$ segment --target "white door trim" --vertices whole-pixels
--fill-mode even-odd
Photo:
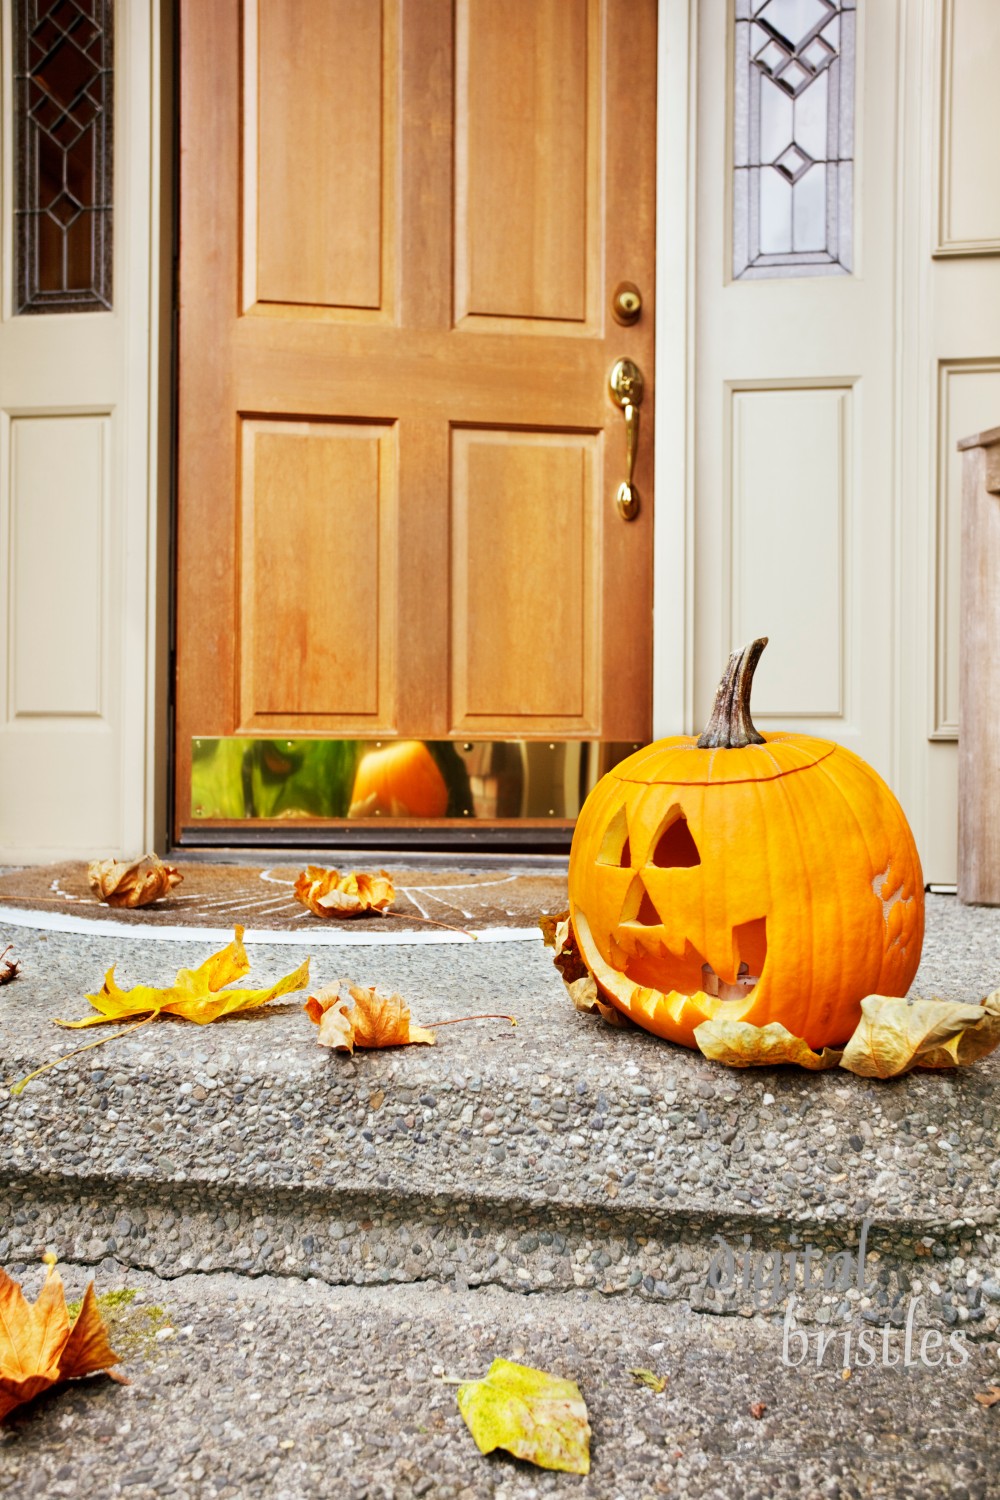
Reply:
[[[659,0],[657,119],[657,169],[655,359],[655,481],[653,667],[653,737],[692,731],[694,510],[693,451],[695,356],[695,214],[697,87],[697,0]]]

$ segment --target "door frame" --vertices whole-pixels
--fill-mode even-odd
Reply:
[[[653,605],[653,738],[693,732],[693,587],[695,516],[694,473],[695,318],[698,11],[697,0],[658,0],[656,277],[655,372],[657,393],[654,460],[655,495]]]

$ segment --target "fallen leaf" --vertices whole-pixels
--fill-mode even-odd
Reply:
[[[988,1392],[980,1393],[975,1393],[974,1399],[986,1409],[1000,1403],[1000,1386],[992,1385]]]
[[[750,1405],[751,1415],[758,1420],[762,1418],[767,1408],[765,1403],[761,1402],[755,1402]]]
[[[141,985],[127,991],[120,990],[115,981],[113,967],[107,971],[103,988],[98,994],[86,996],[101,1014],[75,1021],[56,1020],[59,1026],[78,1028],[115,1022],[148,1013],[176,1015],[199,1024],[208,1024],[225,1015],[260,1007],[281,996],[306,987],[309,977],[309,960],[268,988],[253,990],[222,988],[249,973],[251,967],[242,941],[244,928],[236,926],[234,941],[207,959],[196,969],[181,969],[172,985],[162,988]]]
[[[148,905],[165,895],[184,878],[174,866],[163,863],[155,853],[151,853],[133,862],[122,862],[112,859],[93,861],[88,864],[88,879],[91,888],[104,903],[117,908],[136,908]]]
[[[88,1285],[79,1313],[71,1324],[62,1281],[51,1260],[46,1278],[35,1304],[27,1303],[19,1284],[0,1268],[0,1419],[56,1383],[109,1369],[120,1360],[109,1346],[106,1329],[98,1308],[92,1282]]]
[[[555,949],[553,961],[560,973],[575,1008],[582,1013],[597,1014],[608,1024],[616,1028],[631,1029],[634,1025],[627,1016],[602,998],[596,983],[579,951],[568,912],[555,915],[545,915],[538,920],[545,944]]]
[[[14,959],[7,959],[7,954],[12,952],[13,944],[8,944],[0,954],[0,984],[6,984],[18,977],[20,969],[20,962]]]
[[[372,1111],[378,1111],[382,1106],[385,1096],[383,1090],[379,1089],[373,1092],[368,1101],[369,1107]]]
[[[577,1383],[499,1358],[493,1361],[484,1379],[465,1383],[456,1391],[460,1411],[481,1453],[486,1454],[500,1447],[518,1458],[544,1468],[579,1474],[589,1474],[589,1444],[591,1432],[586,1407]]]
[[[950,1069],[973,1062],[1000,1046],[1000,989],[977,1005],[939,1000],[905,999],[875,995],[862,1000],[862,1019],[844,1051],[840,1066],[860,1076],[884,1078],[897,1076],[917,1067]]]
[[[337,870],[310,866],[296,878],[294,893],[297,900],[317,916],[323,918],[351,918],[365,915],[370,912],[383,913],[395,898],[394,884],[386,870],[374,875],[353,871],[342,876]]]
[[[647,1368],[630,1368],[629,1373],[637,1383],[645,1385],[656,1393],[661,1393],[665,1390],[667,1383],[667,1377],[658,1375]]]
[[[337,984],[310,995],[304,1007],[307,1014],[319,1027],[318,1044],[335,1050],[353,1053],[354,1048],[373,1049],[417,1043],[434,1046],[436,1039],[432,1030],[411,1025],[409,1007],[400,994],[384,995],[375,988],[350,987],[347,995],[343,994]]]
[[[700,1050],[709,1059],[734,1067],[767,1066],[788,1063],[797,1064],[813,1071],[827,1070],[837,1066],[841,1059],[841,1049],[826,1048],[819,1055],[809,1047],[805,1041],[792,1035],[784,1026],[774,1021],[761,1028],[744,1022],[718,1016],[704,1022],[695,1029],[694,1036]]]

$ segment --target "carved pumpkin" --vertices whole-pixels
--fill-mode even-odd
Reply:
[[[569,870],[570,911],[580,953],[607,999],[643,1028],[692,1048],[694,1028],[719,1013],[760,1026],[776,1020],[815,1049],[844,1044],[860,1021],[860,1001],[869,994],[904,996],[918,967],[924,931],[923,878],[912,833],[894,796],[873,769],[842,745],[802,735],[758,733],[750,717],[750,684],[766,638],[733,655],[718,692],[712,718],[702,737],[666,738],[633,754],[599,782],[581,810],[572,845]]]

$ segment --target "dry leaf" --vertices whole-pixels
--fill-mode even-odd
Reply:
[[[487,1454],[498,1447],[540,1467],[578,1474],[589,1474],[589,1444],[591,1432],[586,1407],[577,1383],[501,1359],[495,1359],[484,1379],[463,1384],[456,1392],[460,1411],[481,1453]]]
[[[6,984],[18,977],[20,969],[20,962],[14,959],[7,959],[7,954],[11,953],[14,945],[8,944],[0,953],[0,984]]]
[[[656,1393],[661,1393],[665,1390],[667,1383],[667,1377],[658,1375],[647,1368],[631,1368],[629,1372],[637,1383],[644,1385]]]
[[[435,1045],[434,1031],[411,1025],[409,1007],[399,994],[384,995],[375,988],[350,987],[347,995],[342,994],[337,984],[324,989],[309,997],[304,1008],[307,1014],[319,1027],[318,1044],[353,1054],[354,1048],[373,1049],[417,1043]]]
[[[840,1049],[825,1048],[819,1055],[809,1047],[805,1041],[793,1036],[781,1023],[773,1022],[763,1027],[718,1016],[704,1022],[695,1029],[694,1036],[700,1050],[709,1059],[734,1067],[767,1066],[788,1063],[796,1064],[813,1071],[827,1070],[837,1066],[843,1056]]]
[[[374,875],[358,872],[351,872],[342,876],[337,870],[310,866],[297,877],[294,890],[295,898],[317,916],[323,918],[348,918],[362,916],[370,912],[383,913],[396,896],[392,880],[386,870]]]
[[[88,876],[90,887],[102,902],[117,908],[136,908],[148,905],[165,895],[184,878],[175,867],[161,862],[156,853],[151,853],[131,863],[111,859],[92,861],[88,866]]]
[[[840,1066],[861,1076],[885,1078],[900,1075],[915,1067],[950,1069],[973,1062],[1000,1046],[1000,991],[995,991],[978,1005],[938,1000],[905,999],[873,995],[862,1001],[862,1019],[845,1049]]]
[[[633,1024],[628,1017],[603,999],[595,981],[579,952],[568,911],[557,915],[545,915],[538,920],[545,944],[555,949],[553,960],[562,977],[575,1008],[584,1013],[598,1013],[608,1025],[620,1028],[631,1028]]]
[[[71,1325],[61,1279],[51,1261],[46,1280],[34,1304],[27,1303],[18,1284],[0,1268],[0,1422],[15,1408],[58,1382],[108,1369],[120,1360],[108,1345],[106,1328],[100,1314],[92,1282],[88,1286],[76,1320]]]
[[[984,1407],[988,1408],[1000,1403],[1000,1386],[992,1385],[988,1392],[980,1393],[975,1393],[974,1399]]]
[[[296,970],[268,988],[255,990],[223,990],[224,986],[248,974],[250,966],[242,940],[244,928],[236,926],[234,941],[210,957],[195,970],[179,970],[173,985],[163,988],[139,986],[127,991],[120,990],[114,980],[114,967],[108,970],[101,993],[86,996],[101,1014],[76,1021],[56,1021],[57,1025],[79,1028],[119,1021],[145,1014],[172,1014],[200,1024],[207,1024],[225,1015],[260,1007],[281,996],[306,987],[309,977],[309,959]]]
[[[758,1420],[762,1418],[767,1408],[765,1403],[761,1402],[755,1402],[750,1405],[751,1415]]]

